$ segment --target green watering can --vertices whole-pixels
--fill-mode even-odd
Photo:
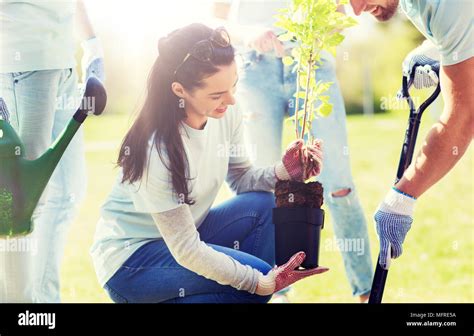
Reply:
[[[28,160],[24,158],[24,146],[17,134],[7,121],[0,118],[0,237],[8,237],[28,234],[34,231],[31,218],[41,196],[46,187],[49,180],[67,147],[87,116],[91,114],[100,115],[104,110],[107,99],[106,92],[101,82],[96,77],[90,77],[87,82],[84,96],[81,105],[59,137],[42,156],[35,160]],[[0,97],[0,115],[8,115],[5,104]]]

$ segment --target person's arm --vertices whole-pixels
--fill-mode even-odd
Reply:
[[[217,19],[221,20],[229,34],[233,45],[240,45],[244,44],[245,36],[251,30],[250,27],[243,27],[239,25],[229,22],[229,15],[231,7],[231,1],[219,1],[217,0],[212,2],[212,15]]]
[[[217,251],[203,242],[200,238],[193,219],[189,206],[185,203],[176,208],[160,213],[151,214],[170,252],[178,264],[208,279],[213,280],[222,285],[229,285],[239,290],[244,290],[253,294],[255,292],[259,278],[263,276],[258,270],[246,265],[244,265],[226,254]]]
[[[81,64],[82,72],[82,82],[84,82],[91,76],[95,76],[103,82],[105,81],[104,55],[100,41],[96,36],[93,26],[87,13],[87,9],[83,0],[77,0],[77,9],[76,20],[78,35],[81,41],[81,45],[83,50],[83,55]]]
[[[474,103],[473,85],[474,81],[474,57],[454,65],[443,66],[441,72],[441,84],[445,107],[439,121],[435,123],[428,134],[422,147],[416,158],[405,172],[401,180],[397,183],[396,187],[403,192],[417,198],[449,172],[463,155],[468,147],[472,139],[474,127],[473,121]]]
[[[340,5],[340,0],[337,0],[336,3],[339,4],[338,8],[337,6],[337,11],[343,14],[346,14],[345,7],[344,5]]]
[[[277,56],[282,57],[286,54],[282,43],[274,32],[272,27],[267,27],[263,28],[260,26],[237,24],[228,20],[231,7],[231,1],[213,1],[212,13],[215,18],[222,20],[226,20],[225,26],[231,38],[232,44],[245,46],[253,49],[260,53],[266,53],[275,50]]]
[[[441,90],[445,102],[444,110],[438,122],[435,123],[427,136],[419,153],[396,187],[403,192],[416,198],[420,196],[449,172],[463,155],[471,142],[473,133],[474,96],[473,92],[474,74],[474,51],[472,33],[472,6],[464,1],[442,2],[427,5],[423,16],[429,17],[429,25],[434,43],[439,49],[442,67],[440,72]]]
[[[471,142],[474,128],[473,121],[473,106],[472,84],[474,80],[474,56],[462,62],[448,66],[444,66],[441,70],[441,83],[442,91],[445,102],[445,109],[438,122],[434,124],[416,158],[405,172],[401,180],[389,192],[379,206],[374,216],[380,247],[380,254],[379,263],[383,268],[388,269],[392,258],[397,258],[403,253],[403,244],[406,236],[412,225],[414,208],[417,198],[448,173],[463,155]]]
[[[226,177],[226,180],[232,190],[238,194],[250,191],[266,191],[273,192],[277,181],[282,180],[304,181],[312,177],[319,175],[322,168],[322,153],[321,142],[317,139],[313,145],[303,146],[303,140],[296,140],[288,146],[283,156],[281,161],[270,167],[255,167],[248,159],[240,163],[229,163],[228,173]],[[301,162],[302,155],[306,163]]]
[[[439,51],[442,67],[440,72],[441,82],[441,88],[445,105],[444,110],[438,122],[433,125],[423,144],[421,149],[398,183],[387,194],[379,206],[374,216],[380,244],[380,252],[379,263],[383,268],[388,269],[391,259],[399,258],[403,251],[403,244],[406,236],[413,222],[413,216],[416,199],[449,172],[466,151],[472,139],[473,133],[473,103],[472,84],[474,80],[474,53],[471,27],[472,15],[470,11],[470,4],[460,1],[448,2],[444,1],[427,4],[420,15],[427,20],[431,34],[426,34],[433,42]],[[418,87],[423,87],[437,82],[437,77],[433,76],[432,81],[423,80],[424,72],[428,73],[429,68],[420,73],[421,77]],[[404,66],[404,74],[411,70],[410,59],[415,59],[416,55],[408,56],[408,67]],[[429,60],[436,56],[428,56]]]
[[[248,154],[245,149],[243,117],[241,110],[237,107],[232,110],[233,121],[232,125],[233,129],[233,133],[231,141],[232,145],[242,149],[237,156],[233,156],[229,157],[228,172],[226,176],[226,181],[231,189],[237,194],[250,191],[264,191],[273,192],[276,182],[280,179],[289,179],[289,175],[281,162],[269,167],[255,167],[251,162]]]
[[[217,251],[200,240],[199,234],[195,228],[194,221],[188,205],[184,204],[177,208],[161,213],[151,214],[166,244],[175,260],[182,266],[222,285],[229,285],[239,290],[245,290],[253,294],[267,296],[288,286],[297,281],[310,276],[323,273],[330,269],[322,267],[300,271],[299,267],[305,258],[305,252],[298,252],[283,266],[273,268],[265,275],[248,265],[244,265],[226,254]]]
[[[302,181],[318,175],[322,168],[322,143],[317,139],[313,145],[303,146],[303,140],[296,140],[289,145],[282,156],[282,160],[274,165],[267,167],[257,167],[253,166],[246,151],[244,150],[239,151],[239,155],[230,157],[228,171],[226,180],[232,190],[238,194],[250,191],[273,191],[277,180],[289,180]],[[241,112],[238,107],[232,111],[234,120],[233,130],[233,134],[231,142],[235,148],[245,148],[243,117]]]
[[[254,167],[250,161],[248,161],[238,164],[229,164],[228,174],[227,172],[226,180],[230,188],[237,194],[252,191],[264,191],[273,192],[277,181],[278,181],[276,170],[274,166],[262,168],[263,167]]]
[[[96,36],[94,31],[93,26],[89,18],[87,11],[86,6],[83,0],[77,0],[77,10],[76,21],[78,29],[79,38],[82,40],[87,40],[92,38]]]

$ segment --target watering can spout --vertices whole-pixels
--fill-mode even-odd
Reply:
[[[7,124],[4,120],[0,120],[0,131],[3,130],[3,137],[0,142],[0,155],[2,159],[0,163],[0,236],[8,236],[28,233],[32,231],[31,216],[56,167],[69,144],[85,119],[91,114],[100,115],[105,108],[107,97],[104,87],[98,79],[92,77],[87,81],[85,92],[81,105],[61,134],[42,156],[35,160],[28,160],[23,157],[23,145],[11,126]],[[13,153],[14,148],[20,151],[19,156]]]

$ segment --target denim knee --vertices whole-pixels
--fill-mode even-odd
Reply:
[[[256,201],[255,203],[256,209],[259,215],[262,216],[268,215],[272,213],[272,209],[276,206],[275,203],[275,199],[274,194],[270,192],[259,191],[257,192],[251,192],[255,194]]]
[[[129,301],[119,294],[107,284],[105,284],[104,287],[104,289],[108,295],[111,300],[115,303],[129,303],[127,302]]]

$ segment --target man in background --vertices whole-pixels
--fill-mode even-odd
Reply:
[[[438,121],[434,123],[424,141],[421,149],[400,180],[389,191],[381,203],[375,215],[376,226],[380,242],[380,254],[379,263],[383,268],[388,269],[392,258],[398,258],[402,253],[402,245],[413,221],[414,207],[417,199],[450,171],[464,154],[470,145],[474,130],[473,116],[474,110],[474,40],[473,23],[474,3],[470,0],[350,0],[356,16],[367,11],[380,21],[387,21],[395,14],[399,5],[402,11],[431,43],[426,43],[411,52],[403,63],[404,76],[413,77],[413,83],[416,88],[426,88],[441,83],[441,91],[444,101],[444,110]],[[431,63],[439,59],[441,64],[440,78],[428,67],[414,67],[418,62]],[[452,197],[465,197],[465,195],[452,195]]]

